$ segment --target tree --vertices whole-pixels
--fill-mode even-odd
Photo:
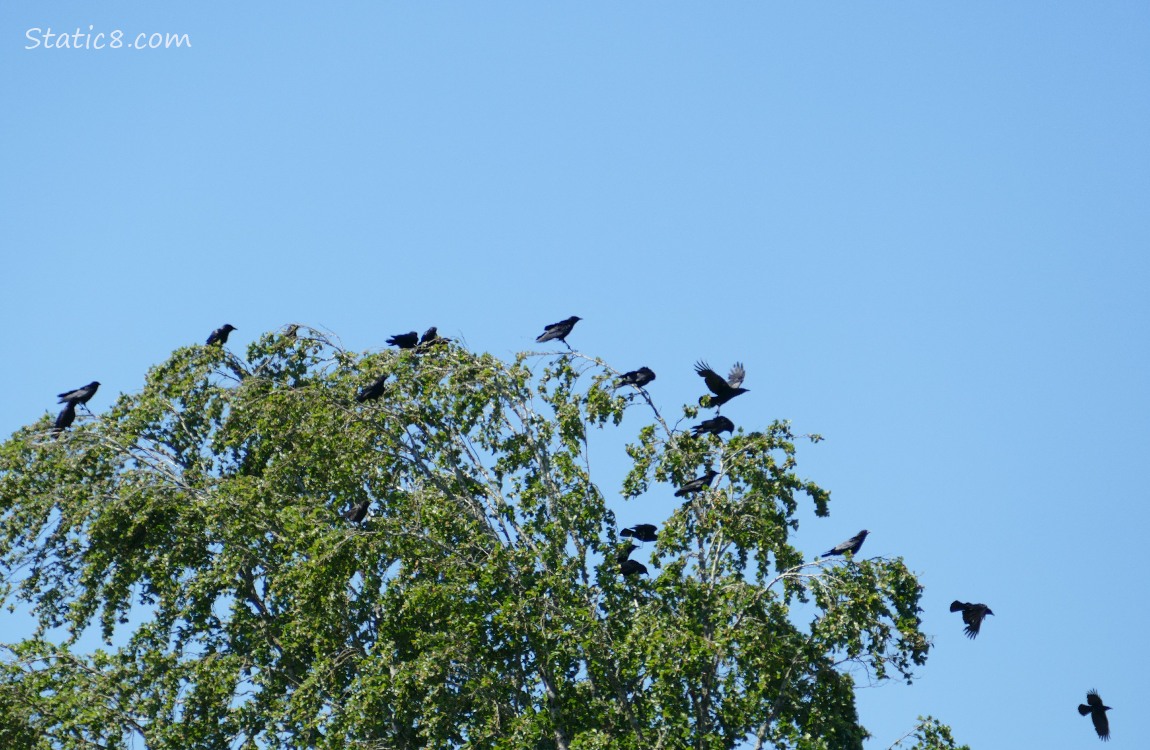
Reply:
[[[453,345],[355,355],[317,331],[264,335],[241,361],[222,347],[184,347],[148,374],[144,390],[53,440],[50,415],[0,445],[0,557],[6,602],[30,605],[40,624],[35,636],[4,647],[0,670],[0,736],[28,748],[126,747],[137,736],[150,748],[675,748],[858,748],[866,736],[854,705],[854,677],[910,679],[930,648],[917,616],[921,587],[900,558],[807,562],[789,540],[803,498],[826,516],[830,494],[796,475],[795,437],[785,422],[722,439],[670,426],[646,394],[615,393],[616,370],[580,353],[520,355],[512,364]],[[620,576],[614,553],[620,542],[612,506],[664,482],[667,495],[709,466],[720,472],[710,489],[671,504],[650,557],[651,578]],[[609,502],[590,476],[589,441],[602,430],[617,429],[628,410],[651,415],[627,450],[632,461],[619,501]],[[98,626],[107,648],[77,654],[75,641],[88,626]],[[342,514],[367,500],[371,509],[362,524],[349,523]],[[357,403],[359,389],[383,381],[381,398]],[[58,644],[48,636],[57,627],[70,635]]]

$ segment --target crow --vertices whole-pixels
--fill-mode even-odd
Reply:
[[[73,406],[78,405],[85,405],[95,394],[101,384],[97,380],[74,390],[58,394],[59,403],[67,403]]]
[[[696,362],[695,369],[698,375],[703,377],[708,388],[714,395],[710,397],[704,396],[700,398],[700,405],[706,408],[717,408],[739,395],[749,390],[741,387],[745,377],[745,370],[742,364],[738,362],[732,367],[726,380],[719,375],[704,361]]]
[[[226,344],[231,331],[238,330],[230,324],[226,324],[220,328],[214,330],[209,336],[206,341],[205,346],[209,346],[215,344]]]
[[[635,575],[648,575],[648,570],[644,565],[635,560],[627,559],[619,564],[620,573],[624,576]]]
[[[1087,704],[1079,704],[1077,711],[1083,716],[1090,714],[1094,727],[1099,738],[1105,741],[1109,741],[1109,730],[1108,719],[1105,712],[1112,709],[1111,707],[1103,705],[1102,700],[1096,690],[1090,690],[1087,694]]]
[[[688,482],[681,487],[674,493],[676,497],[683,497],[691,493],[699,492],[705,488],[708,488],[718,473],[712,469],[708,469],[704,474]]]
[[[76,416],[75,412],[76,404],[70,400],[56,418],[52,432],[57,436],[64,430],[68,428],[74,421]]]
[[[644,523],[625,528],[620,532],[620,536],[634,538],[641,542],[650,542],[655,541],[657,537],[655,525]]]
[[[624,546],[620,546],[619,550],[617,553],[616,558],[617,562],[621,565],[629,559],[630,555],[634,550],[638,549],[638,545],[630,542]]]
[[[423,333],[419,341],[419,346],[430,345],[440,343],[441,340],[437,332],[437,327],[432,326]]]
[[[656,379],[655,373],[649,368],[644,366],[637,370],[624,373],[616,382],[615,387],[617,388],[626,385],[632,385],[640,389]]]
[[[387,339],[387,343],[402,349],[411,349],[416,347],[419,341],[419,336],[414,330],[407,333],[395,335]]]
[[[562,342],[570,349],[570,345],[566,342],[566,338],[572,331],[575,325],[581,318],[577,316],[572,316],[564,320],[545,326],[545,331],[541,335],[537,337],[536,342],[540,343],[552,340],[558,340]]]
[[[377,378],[372,384],[360,390],[355,397],[357,402],[361,403],[379,398],[384,393],[384,387],[388,374],[386,373]]]
[[[693,436],[697,437],[703,434],[712,434],[718,437],[724,431],[733,433],[734,427],[733,422],[726,417],[720,415],[714,418],[706,420],[692,428],[692,432]]]
[[[994,615],[993,611],[985,604],[979,603],[969,603],[956,600],[950,604],[950,612],[962,611],[962,617],[966,627],[964,631],[968,638],[974,639],[979,634],[981,625],[986,615]]]
[[[857,554],[869,532],[864,529],[853,537],[837,545],[820,556],[822,557],[844,554],[846,552]]]
[[[362,522],[366,516],[371,501],[369,499],[361,502],[342,514],[342,517],[355,524]]]

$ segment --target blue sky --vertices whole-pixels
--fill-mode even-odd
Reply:
[[[1098,740],[1074,708],[1094,686],[1111,706],[1112,747],[1145,747],[1150,736],[1142,637],[1149,615],[1141,550],[1150,525],[1142,472],[1150,448],[1146,290],[1150,272],[1150,7],[1143,3],[655,3],[210,3],[6,2],[0,6],[0,245],[6,249],[0,292],[8,338],[0,429],[6,433],[54,408],[53,394],[98,379],[97,411],[139,386],[148,367],[227,321],[237,326],[231,349],[290,321],[329,328],[351,349],[380,348],[389,334],[430,326],[502,356],[530,347],[543,325],[574,314],[583,317],[571,343],[626,370],[646,364],[659,374],[650,390],[666,413],[701,394],[690,364],[702,357],[721,370],[742,359],[751,391],[728,410],[747,429],[781,417],[828,440],[800,451],[800,472],[833,491],[830,519],[805,514],[797,541],[812,555],[867,527],[866,554],[904,557],[927,585],[925,626],[937,646],[915,685],[860,690],[860,717],[884,749],[926,712],[944,719],[972,747],[1087,747]],[[70,31],[188,34],[190,49],[25,49],[47,29]],[[973,643],[946,607],[953,598],[987,602],[996,612]],[[668,490],[616,509],[623,521],[663,518],[675,506]]]

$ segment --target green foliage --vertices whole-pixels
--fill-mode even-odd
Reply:
[[[919,723],[914,730],[891,746],[890,750],[897,748],[903,748],[907,750],[970,750],[969,746],[956,744],[952,736],[951,730],[936,719],[930,716],[925,717],[919,716]],[[905,742],[912,737],[917,742],[912,746],[906,747]]]
[[[143,390],[55,438],[48,419],[20,430],[0,447],[0,555],[6,602],[30,605],[40,624],[36,636],[10,646],[0,659],[0,747],[127,747],[137,735],[150,748],[645,748],[859,747],[866,736],[854,709],[854,672],[909,680],[929,651],[917,617],[920,586],[899,558],[806,563],[790,540],[802,501],[826,516],[830,494],[796,474],[796,439],[785,422],[722,439],[673,431],[645,394],[615,392],[611,368],[577,353],[546,360],[522,355],[511,364],[454,345],[353,355],[313,330],[265,336],[240,360],[221,347],[185,347],[150,372]],[[589,443],[597,430],[617,428],[629,408],[653,415],[626,450],[632,461],[622,494],[633,499],[661,481],[679,485],[709,467],[720,473],[711,487],[670,512],[651,555],[651,579],[620,579],[615,518],[589,471]],[[74,654],[75,638],[97,625],[109,649]],[[936,723],[924,729],[923,747],[948,747],[949,730]],[[361,525],[350,524],[341,514],[366,499],[372,511]],[[383,396],[360,403],[356,392],[385,374]],[[47,635],[61,626],[70,637],[54,644]]]

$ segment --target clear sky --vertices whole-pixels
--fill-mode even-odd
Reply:
[[[702,394],[691,364],[702,357],[721,370],[742,359],[751,391],[723,411],[748,430],[782,417],[827,441],[800,449],[800,472],[833,491],[829,520],[805,510],[797,541],[811,556],[867,527],[866,555],[903,556],[926,585],[924,624],[936,647],[915,685],[860,690],[861,721],[876,735],[867,747],[884,750],[923,714],[936,714],[973,748],[1085,748],[1098,741],[1075,707],[1095,687],[1113,709],[1111,748],[1150,747],[1145,545],[1150,523],[1144,475],[1150,444],[1146,289],[1150,278],[1150,4],[1143,2],[543,2],[139,3],[4,0],[0,8],[0,294],[6,338],[0,428],[5,434],[55,408],[53,394],[99,379],[95,410],[140,387],[147,368],[228,321],[238,327],[228,346],[240,353],[256,335],[293,321],[329,328],[351,349],[380,348],[390,334],[429,327],[501,356],[530,347],[545,323],[581,315],[572,344],[625,370],[647,364],[659,374],[650,391],[668,413]],[[675,506],[669,487],[616,509],[621,521],[662,520]],[[954,598],[988,603],[996,612],[973,643],[947,605]],[[121,49],[48,49],[52,33],[121,33]],[[188,36],[184,48],[134,49],[126,45],[155,32]],[[621,471],[623,456],[607,456],[607,473]]]

